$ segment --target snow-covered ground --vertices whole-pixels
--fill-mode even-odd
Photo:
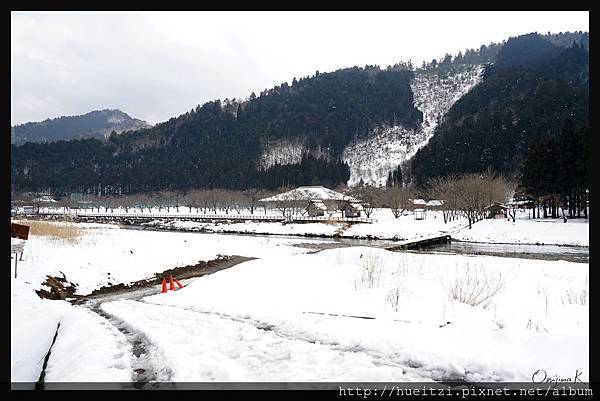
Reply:
[[[121,333],[96,314],[66,302],[41,299],[35,293],[35,289],[48,289],[41,285],[48,275],[62,277],[63,272],[67,280],[77,285],[77,294],[87,294],[100,287],[114,284],[131,282],[152,277],[156,273],[179,266],[184,266],[214,259],[218,254],[227,255],[236,254],[251,257],[263,257],[267,255],[282,257],[311,250],[292,245],[301,242],[307,244],[320,242],[312,239],[262,238],[123,230],[114,225],[81,223],[82,234],[75,243],[31,235],[26,244],[22,261],[18,261],[18,278],[11,281],[11,381],[36,382],[40,374],[45,355],[50,347],[59,322],[61,326],[48,365],[46,381],[131,381],[128,346]],[[14,277],[14,261],[11,261],[11,277]],[[52,223],[60,226],[67,223]]]
[[[115,225],[81,224],[85,227],[93,227],[104,226],[109,228],[94,228],[86,230],[77,242],[58,241],[44,237],[32,236],[27,242],[24,253],[24,261],[18,263],[19,277],[39,283],[45,280],[46,275],[61,276],[63,272],[69,281],[77,285],[76,294],[85,295],[100,287],[122,283],[128,283],[153,277],[154,273],[177,267],[193,265],[201,261],[213,260],[219,255],[238,255],[252,257],[279,256],[308,251],[293,245],[299,242],[317,244],[319,240],[310,239],[282,238],[221,235],[206,235],[190,233],[167,233],[152,231],[136,231],[121,229],[114,229]]]
[[[60,326],[46,370],[47,381],[126,381],[132,379],[131,342],[108,321],[85,307],[41,299],[34,293],[48,274],[60,277],[62,271],[70,282],[77,283],[77,294],[85,294],[104,285],[130,282],[153,276],[157,272],[214,258],[219,254],[234,254],[259,258],[210,275],[193,279],[181,290],[135,300],[119,300],[100,304],[102,310],[151,342],[152,362],[156,368],[168,368],[169,380],[276,381],[397,381],[454,379],[529,381],[534,370],[543,369],[552,375],[571,376],[579,369],[584,380],[588,377],[588,264],[493,257],[399,253],[364,247],[341,248],[309,254],[311,244],[319,244],[319,239],[262,237],[126,230],[100,224],[84,224],[83,236],[76,242],[64,242],[33,236],[27,241],[18,279],[12,279],[11,294],[12,381],[36,381],[59,322]],[[587,242],[587,223],[545,223],[521,218],[515,223],[528,241],[536,232],[532,225],[544,225],[544,234],[556,240],[565,234],[564,226],[576,226],[565,241]],[[449,226],[429,214],[426,220],[416,221],[410,216],[401,217],[403,233],[427,232]],[[499,292],[475,307],[450,298],[452,292],[471,290],[468,283],[486,293],[497,286]],[[478,239],[490,233],[493,227],[513,224],[494,220],[475,223],[482,226]]]
[[[11,381],[34,383],[38,381],[46,357],[58,327],[58,334],[47,363],[45,381],[120,382],[131,380],[131,369],[130,362],[131,348],[121,333],[100,316],[85,309],[73,306],[65,301],[41,299],[35,294],[35,290],[40,288],[40,283],[28,278],[27,270],[23,269],[19,273],[19,279],[11,279]],[[40,263],[29,268],[44,269],[44,264]]]
[[[572,219],[565,223],[560,219],[532,219],[522,218],[514,222],[506,220],[485,220],[475,223],[471,230],[463,229],[452,234],[453,238],[465,241],[499,243],[572,245],[577,246],[589,246],[589,221],[582,219]]]
[[[162,347],[174,349],[166,357],[177,380],[280,380],[284,381],[323,380],[434,380],[447,379],[528,381],[532,373],[541,368],[559,375],[572,375],[576,369],[588,373],[588,305],[568,304],[566,293],[586,291],[588,265],[565,262],[548,262],[490,257],[404,254],[369,248],[358,247],[324,251],[318,254],[290,256],[283,262],[276,258],[254,260],[196,280],[179,292],[145,298],[143,302],[119,301],[103,304],[105,311],[128,321]],[[499,294],[477,307],[449,300],[448,292],[471,274],[505,283]],[[164,326],[155,316],[170,315],[172,324]],[[368,276],[369,268],[374,272],[372,282]],[[150,304],[161,305],[155,310]]]

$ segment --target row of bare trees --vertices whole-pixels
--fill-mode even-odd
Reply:
[[[500,175],[488,171],[484,173],[468,174],[457,176],[437,177],[429,180],[427,186],[423,192],[429,198],[444,200],[442,208],[445,223],[459,216],[467,218],[471,229],[472,224],[484,218],[490,206],[497,204],[505,204],[514,195],[516,184]],[[515,216],[515,210],[509,208],[510,215],[514,222]]]
[[[375,208],[389,208],[396,219],[399,218],[405,211],[410,210],[413,206],[412,200],[417,196],[418,192],[411,186],[401,187],[402,186],[384,187],[375,187],[367,185],[360,185],[353,188],[349,191],[350,195],[362,201],[363,210],[367,218],[370,217]]]
[[[507,179],[488,170],[483,173],[454,176],[436,177],[429,180],[425,188],[418,190],[411,186],[396,186],[381,188],[362,185],[352,188],[349,194],[364,201],[364,212],[368,218],[375,207],[389,208],[395,218],[400,217],[404,212],[421,206],[413,205],[413,199],[420,198],[442,200],[444,204],[435,208],[442,211],[445,224],[446,223],[460,217],[466,218],[469,222],[469,226],[485,217],[491,205],[507,203],[514,194],[516,183]],[[508,215],[515,221],[516,206],[507,206]]]
[[[257,189],[250,189],[243,191],[232,191],[221,189],[214,189],[210,190],[194,190],[185,192],[165,191],[146,194],[134,194],[122,196],[103,196],[87,195],[80,199],[73,200],[69,197],[62,198],[56,203],[47,203],[39,206],[46,207],[61,207],[66,211],[72,208],[87,208],[98,211],[113,212],[117,209],[123,209],[128,213],[134,209],[142,212],[146,211],[150,212],[154,209],[170,212],[174,210],[178,212],[186,209],[189,213],[193,212],[207,214],[222,212],[226,214],[235,213],[240,214],[244,211],[254,214],[261,208],[261,212],[267,213],[266,205],[260,204],[258,200],[265,197],[271,196],[273,192]]]

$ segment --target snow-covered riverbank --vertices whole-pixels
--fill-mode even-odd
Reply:
[[[414,216],[408,213],[395,219],[388,209],[374,210],[373,217],[378,220],[374,223],[345,224],[341,223],[290,223],[284,224],[277,222],[242,222],[212,223],[173,219],[159,219],[142,224],[147,227],[184,231],[199,231],[213,233],[224,233],[303,236],[352,238],[361,239],[404,240],[445,234],[449,234],[455,239],[465,241],[510,244],[589,246],[589,221],[582,219],[573,219],[564,224],[562,219],[530,219],[525,212],[520,213],[515,222],[505,219],[488,219],[477,222],[469,230],[467,219],[459,218],[444,224],[442,212],[428,212],[425,220],[415,220]]]

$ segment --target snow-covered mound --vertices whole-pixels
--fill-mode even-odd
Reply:
[[[389,172],[395,169],[404,162],[412,158],[419,149],[427,144],[436,128],[452,105],[474,87],[481,79],[483,71],[483,65],[464,65],[455,67],[450,70],[440,71],[436,69],[430,70],[420,70],[415,72],[415,77],[411,83],[415,107],[423,113],[423,122],[416,130],[408,129],[398,125],[390,127],[379,127],[374,130],[365,138],[350,144],[343,152],[343,160],[350,166],[350,178],[348,182],[348,186],[356,186],[362,179],[363,183],[380,186],[385,185]]]

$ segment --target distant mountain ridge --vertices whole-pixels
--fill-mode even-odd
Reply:
[[[82,115],[70,116],[64,116],[39,122],[30,122],[11,127],[11,143],[18,145],[28,142],[52,142],[60,140],[83,139],[92,138],[103,139],[107,139],[112,132],[120,133],[126,131],[151,127],[146,121],[130,117],[128,114],[117,109],[105,109],[103,110],[96,110]]]

